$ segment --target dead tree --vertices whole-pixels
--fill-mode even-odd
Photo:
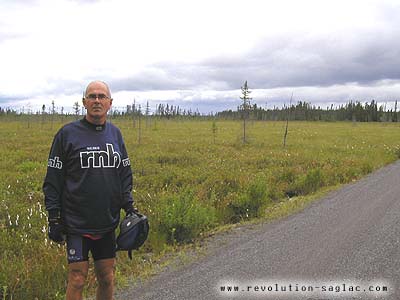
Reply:
[[[142,115],[141,109],[141,105],[139,105],[138,112],[138,143],[140,146],[141,142],[141,136],[142,132],[141,127],[141,113]]]
[[[76,120],[80,119],[79,118],[79,112],[80,106],[78,101],[76,101],[73,106],[74,114],[75,112]]]
[[[247,81],[246,80],[243,87],[241,87],[242,94],[243,95],[239,98],[243,100],[242,104],[241,104],[240,108],[242,112],[243,126],[243,143],[245,143],[247,142],[246,135],[246,120],[247,120],[249,116],[250,102],[251,98],[249,96],[251,92],[248,87]]]
[[[283,146],[285,149],[286,145],[286,141],[288,132],[288,127],[290,115],[291,105],[293,96],[293,92],[290,99],[290,101],[288,109],[286,124],[284,136],[283,142]]]

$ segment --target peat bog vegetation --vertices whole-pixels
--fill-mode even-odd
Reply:
[[[123,286],[132,277],[142,276],[139,270],[150,270],[166,252],[172,251],[178,246],[200,239],[209,232],[221,226],[259,217],[268,217],[272,211],[293,199],[310,195],[322,189],[353,181],[375,169],[398,159],[400,154],[400,130],[398,123],[308,122],[290,122],[286,148],[282,146],[285,122],[251,121],[247,123],[247,144],[241,143],[242,123],[238,121],[196,119],[192,120],[171,120],[149,119],[134,127],[132,121],[120,118],[111,120],[122,130],[134,172],[134,188],[133,195],[138,208],[149,217],[151,228],[149,239],[131,263],[126,257],[126,253],[118,253],[117,276],[117,286]],[[54,134],[62,126],[61,122],[49,123],[0,120],[0,299],[63,299],[66,280],[66,261],[64,247],[51,243],[47,238],[47,217],[44,207],[41,188],[47,165],[47,157]],[[92,293],[95,283],[94,278],[90,278],[88,293]]]

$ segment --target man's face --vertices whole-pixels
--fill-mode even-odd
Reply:
[[[110,108],[112,103],[112,99],[110,97],[109,91],[105,85],[100,82],[94,82],[88,86],[85,97],[83,103],[87,111],[87,117],[88,121],[95,123],[105,123],[107,113]]]

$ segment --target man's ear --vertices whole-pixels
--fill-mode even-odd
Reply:
[[[112,105],[113,99],[111,97],[110,102],[110,107]]]
[[[86,101],[84,97],[82,99],[82,103],[85,108],[86,108]]]

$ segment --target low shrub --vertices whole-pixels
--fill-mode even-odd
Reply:
[[[397,159],[400,159],[400,148],[398,147],[396,147],[394,151],[394,154]]]
[[[215,209],[201,204],[196,198],[192,190],[185,190],[180,194],[170,195],[160,201],[159,209],[160,211],[157,230],[166,237],[168,243],[177,243],[189,242],[193,240],[206,230],[215,226],[216,222]]]
[[[235,223],[243,219],[249,218],[260,217],[261,208],[269,201],[266,182],[261,179],[257,179],[251,183],[244,193],[239,194],[229,203],[227,208],[230,212],[230,221]]]
[[[323,175],[321,170],[318,168],[316,169],[312,169],[308,171],[305,175],[301,176],[291,185],[287,188],[286,193],[287,197],[292,197],[300,195],[306,195],[317,191],[320,187],[324,185]]]
[[[306,175],[304,182],[303,189],[303,194],[308,194],[314,192],[320,188],[323,184],[324,183],[322,171],[318,168],[319,169],[313,169],[309,171]]]
[[[365,174],[363,175],[371,173],[373,170],[373,168],[370,163],[366,162],[364,162],[361,166],[361,170],[362,174]]]

